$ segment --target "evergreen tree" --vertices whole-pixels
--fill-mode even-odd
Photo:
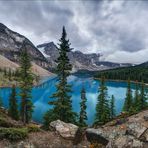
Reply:
[[[11,80],[12,73],[10,68],[9,67],[8,76],[9,80]]]
[[[135,89],[134,100],[133,104],[134,102],[134,110],[135,112],[139,111],[139,101],[140,99],[138,86],[138,82],[135,83]]]
[[[18,120],[19,118],[18,108],[16,94],[16,90],[15,85],[13,85],[11,94],[10,95],[9,102],[9,106],[8,113],[13,119]]]
[[[107,91],[107,87],[105,85],[105,79],[106,78],[102,77],[100,83],[99,94],[97,103],[96,108],[95,123],[96,124],[104,124],[110,120],[110,112],[109,103],[107,99],[108,96]]]
[[[48,120],[49,122],[54,120],[59,119],[65,122],[69,122],[74,123],[76,122],[76,113],[72,111],[72,107],[71,94],[70,96],[71,90],[71,84],[70,86],[67,82],[67,78],[70,74],[70,72],[72,69],[72,65],[71,65],[67,54],[71,51],[70,46],[69,40],[67,38],[65,27],[63,27],[62,37],[61,37],[59,46],[58,50],[59,52],[59,56],[56,62],[57,62],[57,66],[56,71],[58,78],[58,83],[56,86],[57,90],[56,93],[53,94],[51,98],[53,98],[52,101],[49,102],[50,105],[53,105],[53,109],[49,111],[49,116]]]
[[[4,69],[4,75],[6,78],[7,75],[7,71],[5,67]]]
[[[128,84],[127,88],[126,97],[124,102],[123,111],[128,112],[132,112],[133,110],[133,106],[132,93],[131,86],[130,79],[128,79]]]
[[[140,95],[139,100],[139,107],[138,105],[139,111],[140,111],[146,108],[147,106],[147,100],[145,90],[145,86],[144,82],[142,82],[141,87]]]
[[[110,116],[112,120],[115,116],[116,115],[115,110],[115,99],[113,94],[110,102]]]
[[[81,99],[80,106],[81,110],[80,111],[79,122],[80,126],[83,126],[81,127],[86,126],[87,126],[86,122],[87,118],[86,107],[87,109],[86,102],[87,102],[86,93],[84,87],[83,87],[81,91]]]
[[[23,46],[21,54],[20,63],[20,75],[19,79],[20,87],[21,105],[20,111],[21,119],[24,124],[28,123],[31,120],[32,116],[33,108],[33,104],[31,100],[32,97],[31,94],[33,83],[33,75],[31,71],[31,65],[30,58],[28,54],[27,50],[25,46]]]
[[[3,107],[3,103],[1,95],[0,98],[0,107]]]

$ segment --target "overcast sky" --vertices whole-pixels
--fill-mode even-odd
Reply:
[[[27,37],[36,45],[46,42],[54,41],[56,44],[61,35],[62,26],[65,25],[69,39],[72,44],[72,46],[75,50],[79,50],[85,53],[89,53],[94,52],[103,54],[102,60],[117,62],[121,62],[140,63],[148,61],[148,2],[145,0],[122,0],[101,0],[80,0],[74,0],[69,2],[68,0],[31,0],[25,0],[27,1],[19,0],[15,1],[7,0],[4,1],[0,0],[0,22],[3,23],[11,29]]]

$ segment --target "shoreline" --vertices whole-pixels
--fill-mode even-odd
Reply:
[[[117,82],[127,82],[127,80],[123,80],[115,79],[117,80],[113,79],[105,79],[106,81]],[[130,82],[135,83],[133,84],[139,83],[137,84],[142,84],[142,82],[130,80]],[[100,80],[102,78],[92,78],[95,80]],[[144,83],[146,87],[148,87],[148,83]]]
[[[49,80],[55,78],[56,76],[56,74],[53,74],[49,76],[41,76],[39,82],[34,84],[33,83],[33,87],[35,87],[39,86],[43,84]],[[11,84],[9,85],[0,86],[0,89],[12,88],[13,87],[11,86],[15,84]],[[17,88],[19,86],[16,82],[15,85]],[[49,79],[46,79],[47,78]]]

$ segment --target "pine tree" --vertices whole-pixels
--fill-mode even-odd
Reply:
[[[11,80],[12,73],[10,68],[9,67],[8,76],[9,80]]]
[[[6,78],[7,75],[7,71],[5,67],[4,69],[4,75]]]
[[[105,79],[106,78],[102,77],[100,83],[99,94],[97,103],[96,108],[95,123],[96,124],[104,124],[110,120],[110,112],[109,103],[107,99],[108,96],[107,91],[107,87],[105,85]]]
[[[86,102],[87,102],[86,93],[84,87],[83,87],[81,91],[81,99],[80,106],[81,110],[80,111],[79,122],[80,126],[83,126],[81,127],[86,126],[87,126],[86,122],[87,118],[86,107],[87,109]]]
[[[8,111],[9,117],[10,115],[13,119],[18,120],[19,118],[18,108],[16,94],[17,96],[16,92],[16,88],[15,85],[13,85],[11,95],[10,93],[9,103],[9,107]]]
[[[0,108],[3,107],[3,103],[1,95],[0,98]]]
[[[135,89],[134,100],[133,104],[134,102],[134,110],[135,112],[139,111],[139,102],[140,98],[138,86],[138,82],[135,83]]]
[[[145,86],[144,82],[142,82],[141,87],[140,95],[139,100],[139,106],[138,104],[139,111],[140,111],[146,108],[147,106],[147,100],[145,90]]]
[[[53,109],[49,111],[49,115],[50,117],[48,119],[49,122],[54,120],[59,119],[65,122],[69,122],[74,123],[76,122],[76,113],[72,111],[72,107],[71,94],[70,96],[71,90],[71,84],[70,86],[67,82],[67,78],[70,74],[70,72],[72,69],[72,65],[71,65],[67,54],[71,51],[70,46],[69,40],[67,38],[65,27],[63,27],[62,37],[61,37],[59,46],[58,50],[59,52],[59,56],[56,62],[57,62],[57,66],[56,71],[58,78],[58,84],[56,85],[57,91],[52,96],[53,100],[48,102],[51,105],[53,105]]]
[[[21,54],[20,65],[20,75],[19,79],[20,87],[21,105],[20,113],[22,122],[25,124],[29,122],[31,120],[32,116],[33,108],[33,104],[31,100],[32,97],[31,94],[33,83],[33,75],[31,71],[31,65],[30,58],[28,54],[27,50],[25,46],[23,46]]]
[[[110,102],[110,116],[112,120],[115,116],[116,115],[115,110],[115,99],[113,94]]]
[[[132,93],[131,86],[130,79],[128,79],[128,84],[127,88],[126,97],[124,102],[123,111],[128,112],[132,112],[133,110],[133,102]]]

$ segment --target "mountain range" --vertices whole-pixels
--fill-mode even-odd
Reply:
[[[123,63],[117,63],[102,61],[100,61],[101,54],[92,53],[90,54],[85,54],[80,51],[72,51],[68,53],[69,58],[71,63],[73,67],[73,72],[77,72],[79,70],[87,70],[91,71],[102,70],[115,68],[120,67],[125,67],[130,66],[133,64]],[[52,42],[48,42],[50,43],[46,43],[38,45],[37,47],[39,50],[44,56],[48,61],[49,62],[52,69],[54,69],[56,67],[57,63],[55,62],[57,58],[59,55],[58,51],[58,47]]]
[[[33,63],[44,69],[50,70],[54,70],[57,64],[55,61],[59,55],[58,51],[58,47],[52,42],[41,44],[36,47],[31,41],[24,36],[18,33],[13,31],[6,26],[4,24],[0,23],[0,54],[9,60],[17,64],[19,64],[19,59],[22,48],[24,44],[27,49]],[[133,64],[115,63],[111,62],[101,61],[100,60],[101,55],[98,53],[99,54],[93,53],[89,54],[85,54],[79,51],[70,51],[68,55],[73,68],[72,70],[73,72],[77,72],[79,70],[98,71],[103,70],[116,68],[121,67],[125,67],[130,66]]]

